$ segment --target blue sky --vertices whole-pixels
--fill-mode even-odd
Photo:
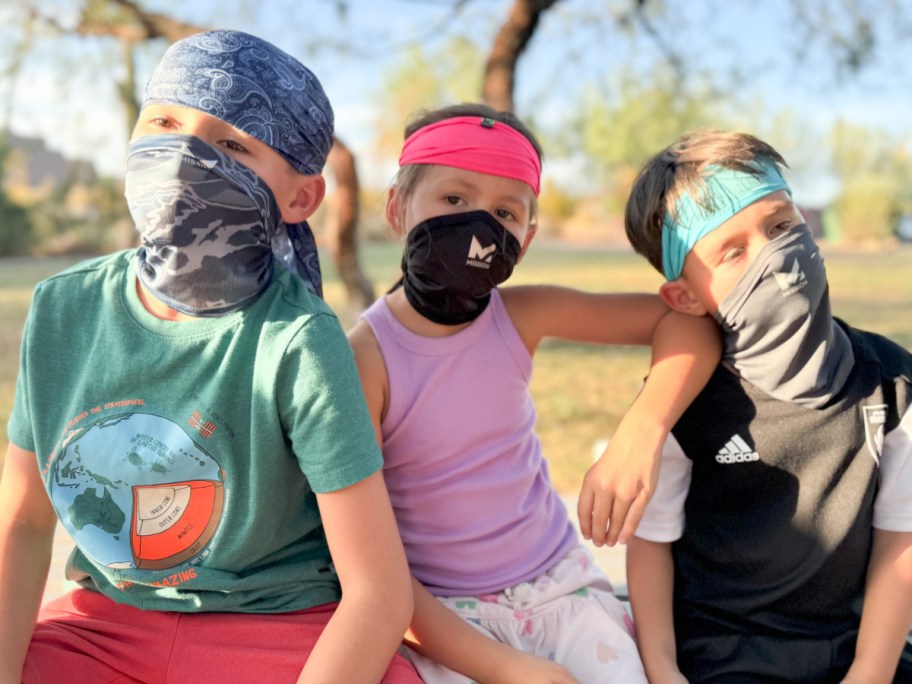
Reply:
[[[911,52],[912,27],[898,24],[885,27],[874,63],[852,79],[840,79],[819,47],[810,50],[790,22],[787,0],[724,2],[717,0],[691,0],[686,3],[667,3],[670,13],[661,26],[675,50],[686,57],[689,70],[737,69],[743,78],[738,94],[743,101],[761,100],[771,113],[788,107],[821,133],[836,119],[845,119],[912,140],[912,70],[902,62]],[[347,17],[341,18],[328,0],[263,0],[245,14],[227,15],[216,0],[148,0],[144,4],[195,23],[216,24],[255,32],[299,57],[318,74],[337,112],[337,133],[364,159],[370,158],[381,78],[415,41],[433,50],[444,36],[456,32],[487,48],[509,5],[509,0],[475,0],[454,18],[449,0],[349,0]],[[9,110],[0,113],[16,133],[47,138],[49,145],[69,156],[91,158],[105,173],[119,173],[128,129],[114,95],[111,70],[104,61],[112,46],[38,36],[38,49],[26,60]],[[647,72],[658,52],[644,36],[624,37],[605,16],[628,3],[621,0],[562,0],[544,18],[518,70],[517,112],[559,126],[581,89],[598,84],[625,64]],[[138,68],[143,82],[165,45],[148,46]],[[64,23],[73,0],[43,0],[42,9],[54,7]],[[8,47],[14,34],[7,19],[0,35]],[[8,104],[9,83],[0,78],[2,101]]]

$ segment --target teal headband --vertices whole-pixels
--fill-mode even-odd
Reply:
[[[791,196],[791,190],[782,175],[776,163],[769,160],[759,160],[752,164],[758,171],[757,175],[713,165],[706,168],[703,179],[704,185],[703,195],[711,209],[704,208],[696,199],[685,193],[675,202],[677,221],[667,212],[663,223],[662,240],[663,271],[667,280],[672,281],[680,277],[686,257],[697,241],[718,227],[741,210],[765,196],[780,190],[786,190]]]

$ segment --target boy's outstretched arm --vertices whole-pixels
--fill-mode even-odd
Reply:
[[[606,451],[589,470],[584,478],[578,502],[578,513],[581,532],[597,546],[628,542],[633,536],[657,483],[662,446],[670,430],[710,378],[721,356],[721,335],[713,319],[670,311],[657,323],[653,337],[652,367],[645,383],[619,425]]]
[[[636,625],[638,647],[650,684],[686,684],[686,680],[677,667],[672,605],[674,574],[670,543],[648,541],[634,536],[627,547],[627,568],[628,586],[634,620]]]
[[[579,684],[578,680],[562,666],[552,661],[521,651],[485,635],[443,605],[419,582],[413,578],[415,608],[412,623],[404,642],[414,650],[450,669],[483,684]]]
[[[31,639],[46,582],[52,553],[52,544],[57,518],[41,480],[36,454],[9,443],[0,488],[0,684],[19,683],[28,646]]]
[[[881,682],[888,684],[893,681],[895,671],[912,625],[912,532],[894,532],[875,529],[867,580],[860,630],[853,663],[843,680],[843,684],[876,684]]]

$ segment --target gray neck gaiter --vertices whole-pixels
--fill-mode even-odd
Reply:
[[[732,291],[720,305],[716,318],[723,330],[725,347],[723,357],[746,380],[775,398],[811,408],[823,407],[839,392],[853,367],[854,357],[849,339],[832,318],[828,294],[828,286],[823,259],[806,225],[799,225],[773,240],[761,251]]]

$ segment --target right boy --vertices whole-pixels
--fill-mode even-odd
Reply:
[[[626,230],[633,247],[667,277],[660,294],[669,307],[696,315],[712,314],[723,328],[725,352],[716,373],[674,428],[666,444],[658,487],[628,551],[628,583],[640,648],[650,682],[905,682],[912,681],[912,651],[906,642],[912,616],[912,354],[878,335],[855,330],[831,316],[824,263],[780,173],[783,158],[764,142],[745,134],[699,131],[687,135],[649,161],[636,180],[626,211]]]

